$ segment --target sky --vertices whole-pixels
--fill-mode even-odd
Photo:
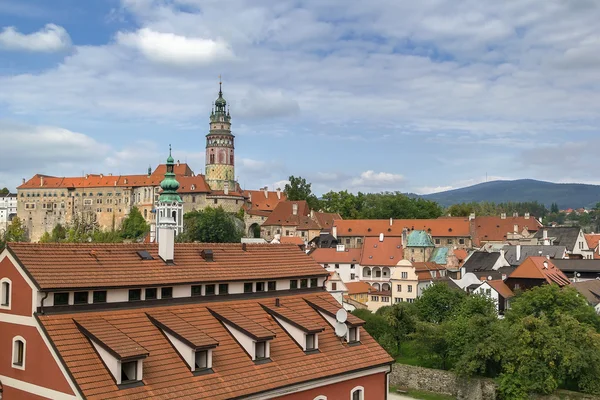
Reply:
[[[529,178],[561,182],[600,183],[597,165],[600,141],[600,4],[597,0],[381,0],[359,1],[337,0],[89,0],[0,0],[0,186],[14,188],[37,173],[58,176],[80,176],[87,173],[141,174],[165,160],[171,143],[175,159],[188,163],[196,173],[204,173],[204,149],[211,106],[217,96],[220,74],[232,117],[232,129],[236,137],[236,175],[243,188],[280,187],[290,175],[306,177],[318,195],[330,190],[415,192],[423,194],[471,185],[488,180]]]

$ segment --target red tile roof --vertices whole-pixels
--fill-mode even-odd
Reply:
[[[255,340],[270,340],[275,337],[275,333],[273,331],[250,318],[226,304],[222,305],[218,305],[214,306],[210,305],[207,309],[219,320],[224,323],[228,324],[252,337]]]
[[[348,290],[348,294],[350,295],[359,294],[370,293],[372,289],[371,285],[366,282],[360,281],[358,282],[349,282],[345,283],[345,285]]]
[[[549,260],[545,257],[529,257],[510,274],[509,278],[543,279],[549,284],[554,283],[562,287],[570,284],[569,280],[564,273]]]
[[[266,211],[271,212],[275,209],[279,202],[286,201],[288,196],[280,190],[278,197],[278,192],[274,191],[256,190],[247,190],[243,192],[244,196],[249,198],[250,207],[249,210],[254,211]]]
[[[507,239],[507,234],[515,232],[515,224],[517,227],[517,232],[521,233],[525,228],[531,233],[538,231],[543,225],[533,217],[527,218],[523,216],[517,217],[509,217],[503,218],[499,216],[480,216],[471,221],[472,237],[475,245],[479,246],[485,242],[493,241],[494,242],[505,242]]]
[[[148,352],[144,347],[128,336],[108,321],[103,318],[93,318],[76,318],[75,323],[84,335],[93,340],[103,347],[117,358],[121,360],[125,359],[142,358],[147,356]]]
[[[279,202],[271,214],[262,225],[263,226],[275,225],[278,226],[294,226],[298,225],[301,216],[308,216],[310,212],[308,205],[306,201],[282,201],[284,202]],[[296,216],[293,213],[293,207],[295,203],[298,207]]]
[[[335,248],[318,248],[309,254],[317,262],[321,264],[325,264],[330,263],[358,264],[361,258],[361,249],[345,249],[345,251],[339,251]]]
[[[292,236],[283,236],[282,238],[281,236],[280,243],[283,244],[288,244],[303,245],[305,244],[304,239],[300,238],[302,237]]]
[[[334,224],[336,220],[342,220],[341,214],[337,213],[314,212],[314,217],[318,224],[321,229],[330,230]]]
[[[245,251],[240,244],[175,243],[174,265],[167,265],[158,257],[158,244],[55,244],[9,243],[7,248],[15,256],[41,289],[91,288],[104,287],[123,287],[187,283],[265,279],[307,276],[327,276],[327,272],[309,256],[295,245],[247,244]],[[200,254],[203,249],[213,249],[214,262],[205,261]],[[142,260],[136,251],[147,250],[154,260]]]
[[[459,262],[462,262],[467,258],[468,254],[467,250],[463,249],[456,249],[453,251]]]
[[[218,341],[206,334],[198,327],[194,326],[171,311],[159,310],[147,313],[148,318],[158,327],[168,332],[191,347],[196,350],[206,348],[212,348],[218,346]]]
[[[514,296],[514,294],[511,289],[507,286],[505,282],[501,280],[488,280],[487,283],[490,286],[504,298],[507,299]]]
[[[310,306],[319,311],[329,316],[336,317],[336,312],[340,309],[340,305],[333,297],[329,295],[330,296],[316,296],[308,298],[305,298],[305,300]],[[352,314],[347,314],[347,324],[354,326],[360,326],[366,322],[357,317]]]
[[[434,280],[442,278],[439,274],[436,274],[436,278],[432,276],[431,271],[441,271],[447,269],[443,266],[433,262],[412,262],[413,266],[417,275],[419,281],[423,281]]]
[[[380,242],[378,237],[365,237],[363,246],[360,265],[365,266],[396,266],[403,258],[402,237],[384,237],[384,241]]]
[[[599,244],[600,238],[600,234],[584,234],[585,238],[589,248],[594,251],[594,259],[600,259],[600,254],[597,249]]]
[[[206,182],[204,175],[197,175],[195,176],[175,176],[180,186],[178,193],[209,193],[211,192],[210,188]]]
[[[281,296],[280,303],[310,323],[321,326],[326,329],[319,334],[319,353],[307,355],[262,306],[274,307],[274,298],[229,301],[158,307],[88,312],[70,314],[40,315],[39,319],[83,394],[87,399],[165,399],[202,398],[214,400],[237,398],[286,386],[392,363],[393,359],[362,329],[361,334],[361,345],[350,346],[336,337],[333,329],[307,302],[326,303],[338,310],[339,304],[328,294],[320,292],[312,294]],[[74,318],[80,320],[91,318],[103,318],[130,338],[144,347],[150,353],[143,363],[143,386],[121,389],[117,387],[111,375],[90,343],[73,322]],[[213,373],[195,377],[168,340],[148,318],[146,313],[158,312],[166,311],[175,315],[186,323],[199,328],[220,343],[213,352]],[[255,364],[222,324],[207,309],[218,309],[222,307],[234,309],[247,319],[275,333],[270,348],[272,362],[259,365]]]
[[[357,220],[335,220],[334,225],[337,229],[337,236],[378,236],[381,232],[388,236],[401,236],[404,229],[413,230],[423,230],[435,237],[470,237],[469,221],[465,218],[440,218],[438,219],[392,219],[390,226],[390,220],[371,220],[367,219]]]

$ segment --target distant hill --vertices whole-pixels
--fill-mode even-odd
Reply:
[[[600,201],[600,186],[585,184],[562,184],[526,179],[506,181],[501,180],[483,183],[468,187],[420,196],[426,199],[435,201],[444,206],[449,206],[453,204],[468,202],[479,202],[486,201],[498,203],[509,202],[521,202],[538,201],[548,208],[555,201],[561,209],[586,207],[590,208]]]

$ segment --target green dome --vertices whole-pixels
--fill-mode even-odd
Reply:
[[[179,184],[175,177],[174,168],[174,160],[171,154],[171,145],[170,150],[169,156],[166,163],[166,170],[165,177],[162,181],[160,185],[162,192],[159,197],[159,202],[183,202],[177,191],[180,185]]]

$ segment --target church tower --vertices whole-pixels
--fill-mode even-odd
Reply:
[[[221,82],[219,82],[220,89],[212,111],[210,117],[210,130],[206,137],[206,158],[205,177],[206,181],[212,190],[227,190],[232,191],[236,189],[234,167],[235,163],[234,150],[234,136],[231,132],[231,119],[229,111],[221,89]]]
[[[160,248],[160,241],[168,243],[175,238],[170,238],[172,234],[180,234],[183,230],[183,201],[177,192],[179,185],[174,172],[174,160],[171,154],[171,147],[166,164],[166,171],[165,176],[160,185],[162,190],[159,197],[157,205],[157,220],[156,227],[157,239]]]

